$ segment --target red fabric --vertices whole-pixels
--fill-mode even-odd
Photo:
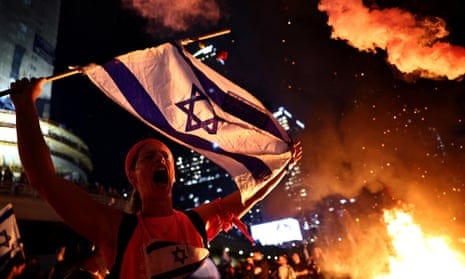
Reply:
[[[190,220],[184,213],[175,210],[175,214],[170,216],[147,218],[138,213],[138,223],[125,251],[121,268],[120,278],[146,278],[147,275],[143,247],[155,238],[161,240],[171,241],[181,243],[187,242],[190,245],[198,247],[204,247],[201,235],[199,234]]]
[[[238,228],[251,243],[253,245],[255,245],[255,242],[248,231],[247,227],[238,217],[231,213],[226,211],[222,208],[221,201],[221,197],[212,202],[216,206],[218,213],[214,219],[209,220],[209,225],[207,231],[207,237],[209,242],[221,231],[228,232],[234,224]]]

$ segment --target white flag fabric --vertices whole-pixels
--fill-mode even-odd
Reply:
[[[13,210],[12,204],[7,204],[0,212],[0,270],[3,270],[8,264],[11,259],[15,257],[19,253],[24,253],[21,239],[15,216]]]
[[[248,92],[219,74],[195,58],[189,53],[177,45],[167,43],[159,46],[131,52],[117,57],[107,63],[86,68],[85,73],[95,85],[101,89],[108,97],[152,128],[173,140],[205,156],[226,170],[234,179],[241,193],[242,199],[246,200],[259,190],[267,180],[273,177],[288,164],[291,158],[291,139],[279,123],[260,101]]]

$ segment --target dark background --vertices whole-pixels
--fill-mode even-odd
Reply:
[[[64,71],[68,65],[85,65],[89,63],[103,63],[118,55],[162,43],[228,28],[232,31],[229,35],[210,40],[220,49],[226,50],[229,55],[225,65],[210,61],[210,65],[231,80],[255,95],[272,111],[282,104],[306,125],[306,131],[296,140],[302,140],[304,147],[304,184],[310,193],[308,206],[331,194],[354,196],[363,188],[375,193],[387,188],[398,199],[417,203],[419,207],[435,211],[434,217],[440,220],[457,218],[455,224],[465,221],[462,212],[464,201],[464,134],[465,91],[461,77],[455,80],[421,78],[413,74],[406,75],[386,61],[387,53],[382,49],[372,52],[360,51],[342,40],[331,39],[331,27],[327,25],[328,15],[318,10],[318,1],[216,1],[221,14],[216,21],[205,22],[194,16],[184,30],[173,30],[157,22],[149,21],[136,13],[123,8],[121,1],[63,1],[61,21],[56,54],[56,72]],[[149,135],[159,136],[131,115],[108,99],[84,76],[75,76],[53,83],[52,118],[65,126],[84,140],[90,147],[95,168],[92,179],[110,187],[127,188],[123,165],[125,153],[136,140]],[[386,1],[364,1],[377,9],[398,8],[415,15],[418,20],[427,17],[441,17],[447,25],[449,35],[441,40],[459,47],[465,45],[464,4],[459,1]],[[176,152],[184,152],[183,148],[171,143]],[[199,45],[194,44],[188,47],[194,49]],[[460,56],[456,63],[463,63]]]

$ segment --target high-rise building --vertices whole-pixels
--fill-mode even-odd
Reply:
[[[192,208],[204,203],[212,202],[215,198],[229,194],[237,190],[237,188],[233,180],[228,173],[204,156],[194,151],[190,151],[189,153],[177,157],[175,164],[177,172],[177,182],[174,188],[174,192],[173,196],[177,199],[175,202],[177,206],[183,209]]]
[[[296,207],[297,211],[302,211],[302,203],[305,202],[307,195],[307,190],[303,184],[303,179],[301,173],[301,167],[299,163],[290,170],[288,175],[282,183],[284,184],[284,189],[288,196],[293,202]],[[277,111],[273,113],[274,116],[285,130],[287,131],[291,138],[297,138],[299,134],[306,128],[303,122],[297,119],[287,110],[283,107],[279,107]]]
[[[11,82],[26,77],[40,77],[53,75],[54,70],[54,60],[57,41],[61,0],[0,0],[0,91],[6,90]],[[42,93],[36,104],[40,117],[40,126],[46,142],[51,152],[54,165],[58,174],[77,183],[84,184],[88,183],[88,177],[93,168],[88,147],[79,137],[64,129],[59,124],[49,120],[51,91],[51,83],[46,83]],[[14,107],[8,94],[0,98],[0,172],[12,172],[12,181],[0,180],[0,202],[6,201],[10,202],[16,197],[9,195],[11,190],[18,185],[25,184],[23,172],[18,153],[15,125],[15,116]],[[24,202],[17,210],[16,214],[19,218],[58,220],[55,214],[49,210],[43,201],[30,199],[17,199],[17,203]],[[21,210],[33,208],[34,210]]]
[[[286,217],[294,217],[300,214],[304,202],[307,195],[306,189],[303,184],[303,180],[302,176],[300,162],[294,166],[275,189],[271,193],[267,198],[253,207],[250,213],[253,218],[253,224],[271,221]],[[305,127],[304,123],[296,118],[287,110],[283,107],[279,107],[273,114],[273,115],[287,132],[293,140],[297,140]]]
[[[12,81],[25,77],[36,77],[52,75],[54,70],[54,58],[58,32],[59,16],[61,0],[45,0],[41,1],[25,0],[1,0],[0,5],[0,52],[2,55],[0,58],[0,90],[7,89]],[[44,90],[37,103],[38,110],[41,117],[49,119],[50,106],[51,88],[50,84],[45,84]],[[14,109],[8,95],[0,98],[0,108],[9,109]]]

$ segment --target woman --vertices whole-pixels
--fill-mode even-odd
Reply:
[[[234,221],[241,217],[256,203],[263,198],[270,188],[276,185],[286,173],[285,169],[250,199],[242,203],[239,191],[208,204],[204,204],[187,212],[178,211],[173,209],[171,193],[175,177],[173,155],[166,145],[155,139],[147,139],[135,144],[128,153],[125,163],[126,173],[129,181],[134,187],[140,202],[134,214],[129,214],[120,209],[99,203],[80,187],[72,182],[58,176],[55,171],[48,148],[41,133],[35,102],[41,93],[45,78],[28,80],[24,79],[11,84],[10,95],[16,109],[16,123],[19,152],[23,167],[30,183],[51,206],[67,225],[99,247],[107,266],[114,278],[143,278],[170,277],[195,275],[195,269],[208,263],[208,252],[205,248],[205,241],[208,233],[208,240],[216,236],[219,231],[229,228]],[[302,150],[300,144],[295,144],[293,151],[293,163],[300,159]]]

